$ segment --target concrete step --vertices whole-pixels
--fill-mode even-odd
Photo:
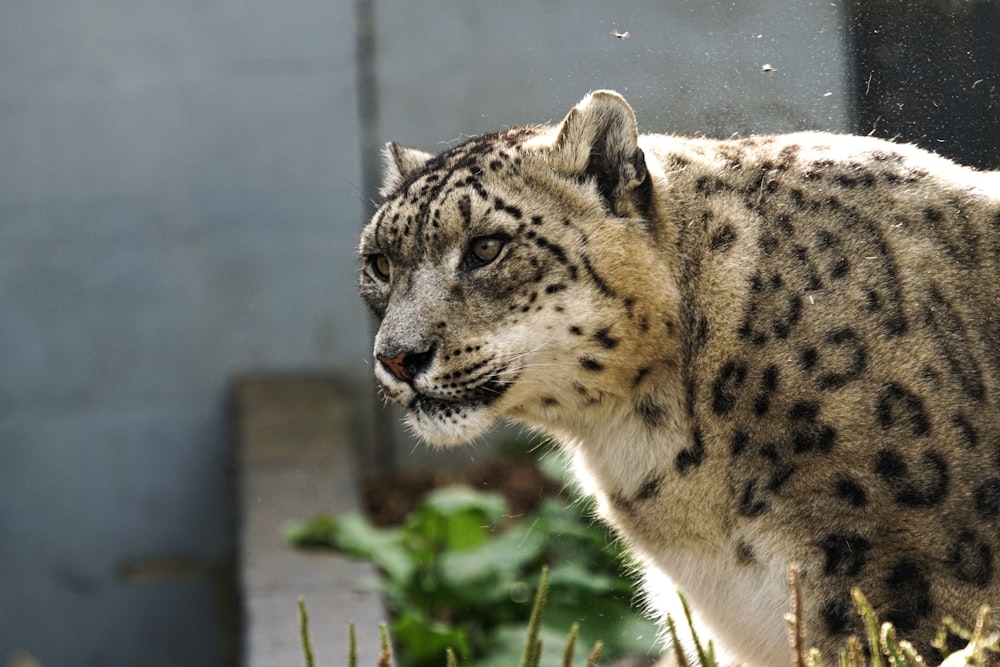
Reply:
[[[306,664],[299,636],[297,598],[303,597],[308,607],[313,650],[317,667],[347,664],[349,622],[357,626],[359,666],[375,665],[378,653],[378,623],[385,618],[382,602],[377,593],[361,591],[359,585],[374,578],[373,566],[324,551],[304,551],[291,548],[284,539],[283,528],[289,521],[305,519],[322,512],[336,514],[360,509],[355,419],[359,411],[351,392],[339,386],[334,376],[319,374],[257,374],[236,380],[232,393],[239,499],[239,569],[243,615],[243,664],[247,667],[289,667]]]

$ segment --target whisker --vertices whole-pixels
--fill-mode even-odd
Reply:
[[[552,342],[552,338],[543,341],[534,348],[520,352],[514,352],[496,355],[496,358],[507,360],[515,360],[535,353],[543,349]]]
[[[503,375],[518,374],[526,370],[541,368],[548,368],[556,366],[556,364],[549,364],[539,363],[537,364],[533,364],[500,370],[495,372],[494,375]]]

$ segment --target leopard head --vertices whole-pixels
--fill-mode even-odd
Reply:
[[[374,344],[375,374],[384,396],[406,408],[411,427],[430,443],[445,445],[472,441],[503,418],[554,431],[567,425],[595,406],[608,406],[657,362],[635,333],[663,324],[663,304],[640,297],[634,286],[653,279],[664,269],[654,260],[653,177],[638,143],[635,115],[617,93],[601,91],[587,96],[556,126],[523,127],[474,138],[437,156],[391,143],[387,145],[383,201],[362,233],[360,292],[379,322]]]

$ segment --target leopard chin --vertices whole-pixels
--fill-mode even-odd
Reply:
[[[429,444],[438,447],[454,447],[472,443],[485,435],[494,427],[498,420],[490,406],[481,402],[462,402],[448,401],[419,395],[408,405],[405,423],[417,436]]]

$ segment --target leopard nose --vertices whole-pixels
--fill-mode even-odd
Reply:
[[[420,352],[403,351],[391,357],[380,353],[376,354],[377,360],[398,379],[404,382],[411,383],[413,378],[428,367],[434,355],[436,348],[432,347],[426,351]]]

